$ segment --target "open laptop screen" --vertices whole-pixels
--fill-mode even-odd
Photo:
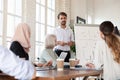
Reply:
[[[61,52],[60,56],[57,58],[64,59],[64,61],[67,55],[67,53],[65,52]]]

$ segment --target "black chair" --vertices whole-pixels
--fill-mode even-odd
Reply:
[[[120,36],[120,33],[116,25],[114,28],[114,31],[113,31],[116,35]]]

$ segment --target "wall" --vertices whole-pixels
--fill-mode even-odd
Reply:
[[[71,24],[70,23],[71,13],[70,12],[71,8],[70,3],[71,0],[56,0],[56,25],[58,25],[58,21],[57,16],[59,12],[66,12],[67,14],[67,25]]]
[[[86,9],[87,11],[86,6],[86,0],[71,0],[71,20],[74,20],[74,23],[76,23],[76,16],[78,16],[82,18],[86,19],[86,13],[87,15]]]
[[[71,0],[71,6],[70,4],[71,10],[71,14],[70,12],[71,18],[69,19],[73,21],[72,22],[76,23],[76,16],[79,16],[85,19],[86,19],[87,23],[92,24],[99,24],[103,21],[105,20],[109,20],[113,22],[115,25],[119,27],[120,30],[120,21],[119,23],[120,18],[119,13],[120,15],[120,0]]]
[[[71,0],[71,20],[74,20],[74,23],[76,23],[76,16],[78,16],[86,20],[86,23],[93,24],[94,20],[94,0]],[[88,20],[89,20],[89,21],[88,22]]]
[[[85,19],[86,17],[86,0],[56,0],[56,15],[57,17],[58,13],[62,11],[62,12],[66,12],[68,16],[67,25],[72,25],[72,28],[75,22],[76,24],[76,16],[80,16],[80,17]],[[56,25],[58,25],[58,22],[56,18]]]
[[[109,20],[113,22],[115,26],[116,24],[119,28],[120,30],[120,0],[95,0],[95,8],[94,6],[95,10],[95,15],[94,13],[95,17],[94,20],[95,18],[95,22],[93,23],[99,24],[103,21],[105,20]]]

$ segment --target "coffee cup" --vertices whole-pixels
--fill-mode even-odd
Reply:
[[[79,60],[74,58],[71,58],[69,59],[70,69],[74,69],[77,64],[79,64]]]
[[[55,60],[57,61],[57,69],[58,71],[62,71],[64,67],[64,59],[57,58],[59,59]]]
[[[76,64],[75,63],[75,59],[69,59],[70,67],[70,69],[74,69]]]

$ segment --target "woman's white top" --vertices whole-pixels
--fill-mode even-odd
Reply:
[[[95,66],[96,68],[100,68],[101,65],[105,65],[103,67],[103,74],[104,80],[120,80],[120,64],[118,64],[118,63],[114,61],[113,56],[111,50],[107,45],[104,40],[99,41],[96,45],[95,54],[95,62],[94,60]]]
[[[28,80],[32,79],[32,77],[34,73],[34,67],[31,62],[30,62],[26,60],[21,59],[12,52],[9,50],[1,46],[0,47],[0,70],[5,73],[11,76],[13,76],[17,79]]]

